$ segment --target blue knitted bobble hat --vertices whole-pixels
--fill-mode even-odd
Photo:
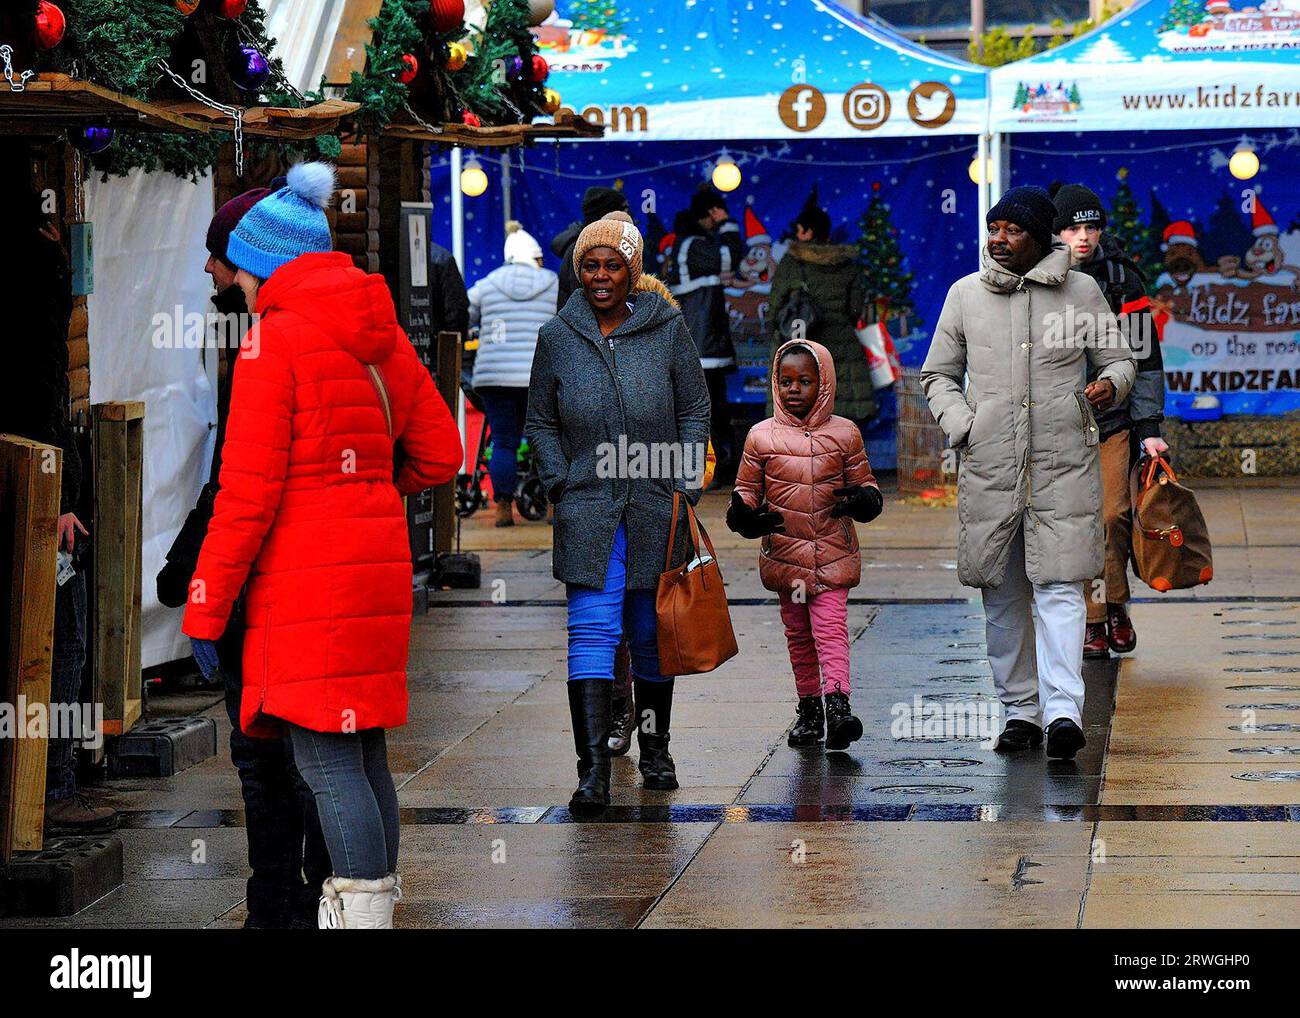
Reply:
[[[336,186],[335,170],[328,163],[304,162],[293,166],[288,173],[286,186],[259,201],[240,220],[230,236],[227,251],[227,261],[263,280],[268,279],[278,268],[304,254],[332,250],[332,240],[324,209],[328,207]]]

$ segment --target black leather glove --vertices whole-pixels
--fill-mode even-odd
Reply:
[[[728,528],[744,537],[751,539],[760,538],[769,534],[784,531],[784,518],[782,514],[767,508],[765,503],[754,510],[748,507],[738,492],[733,491],[726,517]]]
[[[841,499],[831,510],[831,518],[838,518],[848,516],[859,523],[869,523],[881,514],[883,507],[883,498],[878,488],[870,486],[849,486],[833,489],[833,494]]]

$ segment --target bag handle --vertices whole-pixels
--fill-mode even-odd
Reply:
[[[1139,500],[1134,500],[1133,511],[1134,523],[1147,538],[1155,540],[1168,540],[1173,547],[1180,547],[1183,543],[1181,528],[1176,525],[1163,529],[1148,528],[1141,520]],[[1138,494],[1145,492],[1153,485],[1156,471],[1160,469],[1177,485],[1177,478],[1170,464],[1160,454],[1147,457],[1148,462],[1143,474]]]
[[[716,562],[717,556],[707,532],[699,524],[691,502],[685,501],[687,518],[692,540],[692,549],[698,557],[702,542]],[[666,549],[664,572],[668,572],[672,567],[672,554],[675,543],[679,513],[679,508],[682,503],[682,493],[674,490],[673,505],[673,517]],[[707,588],[707,577],[704,584]]]
[[[383,381],[382,375],[375,364],[367,363],[366,365],[371,381],[380,399],[386,422],[389,437],[393,438],[393,423],[391,406],[387,390]]]

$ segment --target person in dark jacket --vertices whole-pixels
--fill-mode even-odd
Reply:
[[[11,330],[12,341],[6,344],[6,365],[0,373],[0,431],[62,449],[61,493],[57,530],[59,551],[74,555],[74,573],[56,588],[51,673],[51,703],[56,706],[78,704],[86,652],[87,600],[85,576],[75,556],[83,549],[88,532],[78,516],[81,499],[82,464],[70,420],[67,341],[72,308],[71,279],[68,262],[57,229],[41,210],[41,197],[32,187],[30,151],[24,143],[13,143],[0,150],[0,234],[18,255],[9,259],[0,278],[0,303],[7,308],[25,308],[22,327]],[[118,816],[115,810],[94,804],[77,785],[73,732],[51,733],[48,741],[45,822],[50,833],[100,833],[117,827]]]
[[[431,318],[436,331],[454,331],[466,336],[469,330],[469,305],[466,284],[452,253],[440,245],[430,242],[430,266]]]
[[[551,243],[552,250],[561,260],[556,312],[564,308],[573,292],[581,288],[573,261],[574,249],[579,235],[584,227],[615,211],[630,212],[626,196],[622,191],[614,188],[595,185],[586,189],[582,199],[582,222],[573,222],[563,231],[555,236]]]
[[[580,781],[569,805],[575,816],[597,816],[609,803],[611,706],[616,648],[626,632],[630,644],[639,727],[640,768],[646,789],[678,788],[674,764],[668,750],[674,677],[659,674],[654,591],[664,565],[676,491],[694,503],[700,497],[708,437],[709,403],[697,351],[682,316],[659,281],[642,273],[644,241],[627,213],[615,212],[582,230],[573,257],[583,288],[541,329],[532,366],[526,432],[550,499],[556,506],[553,546],[553,575],[567,585],[569,649],[568,692]],[[682,525],[670,561],[683,562],[690,542]],[[646,470],[649,450],[668,450]]]
[[[854,246],[829,243],[832,224],[829,214],[817,205],[815,190],[805,203],[792,226],[793,238],[773,273],[767,317],[770,326],[773,352],[790,338],[781,334],[777,325],[781,311],[805,284],[816,308],[817,316],[802,338],[826,346],[834,360],[838,385],[836,404],[838,414],[858,423],[860,430],[877,415],[877,403],[869,366],[856,333],[856,324],[864,305],[864,280]]]
[[[238,772],[245,809],[245,826],[251,872],[246,889],[246,928],[316,928],[319,888],[332,871],[313,795],[297,770],[290,739],[256,739],[244,734],[239,723],[242,683],[242,658],[245,629],[242,597],[233,609],[230,621],[216,647],[231,728],[230,757]],[[160,603],[172,607],[184,606],[217,495],[238,347],[221,346],[217,350],[225,365],[218,372],[216,441],[208,480],[172,546],[157,580]],[[237,342],[245,333],[238,325],[247,311],[245,296],[235,281],[236,269],[227,259],[229,236],[241,218],[255,203],[284,185],[284,178],[278,178],[267,188],[256,188],[235,197],[216,210],[205,240],[210,255],[205,267],[216,289],[212,305],[224,316],[222,335]]]
[[[1130,598],[1127,573],[1131,541],[1132,511],[1129,489],[1129,474],[1137,446],[1143,455],[1161,455],[1169,449],[1160,434],[1165,397],[1163,360],[1143,274],[1113,235],[1105,232],[1106,214],[1097,195],[1082,184],[1053,185],[1052,194],[1057,214],[1052,228],[1071,250],[1072,268],[1096,279],[1113,314],[1121,316],[1121,326],[1137,359],[1137,376],[1129,396],[1098,415],[1102,475],[1105,552],[1105,574],[1089,587],[1084,657],[1108,658],[1109,652],[1126,653],[1135,649],[1137,636],[1126,607]]]
[[[738,223],[729,216],[723,196],[707,183],[696,191],[687,210],[674,219],[674,241],[665,255],[665,281],[680,306],[688,329],[696,344],[712,406],[711,436],[718,461],[717,484],[726,484],[734,477],[736,460],[731,444],[731,418],[726,396],[726,375],[735,370],[735,352],[724,290],[724,286],[743,258],[744,242]]]

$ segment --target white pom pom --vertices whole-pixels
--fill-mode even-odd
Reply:
[[[302,162],[291,167],[287,175],[287,187],[305,200],[323,209],[329,205],[336,187],[335,169],[330,164],[319,162]]]

